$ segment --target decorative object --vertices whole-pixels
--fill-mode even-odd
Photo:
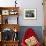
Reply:
[[[5,19],[5,24],[8,24],[8,19],[9,18]]]
[[[12,30],[10,28],[6,28],[4,30],[3,29],[2,40],[7,41],[12,39]]]
[[[36,9],[24,9],[24,19],[36,19]]]
[[[9,10],[2,10],[2,15],[9,15]]]
[[[12,15],[16,15],[17,13],[18,12],[14,10],[10,10],[9,14]]]
[[[16,1],[18,0],[15,0],[15,8],[17,3]]]
[[[16,28],[15,27],[14,32],[17,32]]]
[[[15,32],[14,35],[13,39],[14,37],[14,41],[17,40],[18,40],[18,33],[16,29],[16,28],[13,30]]]
[[[18,32],[14,32],[13,40],[16,41],[14,40],[18,40]]]
[[[10,15],[14,15],[14,12],[12,11],[10,11]]]
[[[37,44],[38,40],[37,41],[36,37],[32,36],[33,37],[29,37],[29,38],[25,40],[25,43],[29,46],[33,46],[34,45],[35,46]]]

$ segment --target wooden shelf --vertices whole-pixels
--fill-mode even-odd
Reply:
[[[6,28],[9,28],[13,30],[13,32],[15,28],[18,32],[20,28],[21,27],[17,24],[0,24],[1,31]]]
[[[6,43],[11,42],[9,43],[15,42],[19,42],[19,40],[14,40],[16,41],[9,40],[11,41],[2,41]]]
[[[1,42],[1,45],[6,46],[18,46],[18,43],[20,42],[16,41],[6,41],[4,42],[5,41]]]
[[[9,14],[6,15],[18,15],[19,7],[0,7],[0,14],[2,14],[2,10],[3,11],[7,11]],[[10,14],[12,12],[13,13],[15,14]],[[7,12],[5,12],[5,13],[6,13]]]
[[[1,22],[3,24],[6,23],[6,21],[5,21],[5,17],[8,17],[8,16],[14,16],[14,17],[17,16],[17,24],[18,24],[18,16],[19,16],[19,7],[0,7]],[[7,20],[7,24],[8,24],[8,18],[6,19]],[[9,12],[13,12],[13,14]],[[15,12],[15,13],[14,12]],[[16,12],[17,12],[17,13]],[[15,13],[16,13],[16,14]],[[4,21],[3,21],[4,20]],[[4,23],[3,22],[4,22]]]
[[[10,10],[13,9],[17,9],[17,11],[19,7],[0,7],[1,10],[10,9]]]
[[[1,24],[0,24],[0,32],[3,33],[4,28],[5,29],[8,28],[8,29],[12,29],[10,30],[11,31],[11,30],[14,31],[14,34],[16,32],[18,33],[19,30],[20,28],[19,24],[18,24],[19,7],[0,7],[0,20],[1,20]],[[18,43],[19,42],[18,39],[17,39],[17,41],[13,41],[13,39],[11,39],[9,41],[4,41],[4,39],[2,39],[3,37],[1,37],[0,46],[18,46]],[[15,17],[17,16],[17,24],[8,24],[8,19],[7,19],[7,15],[9,17],[9,16],[14,16]],[[5,17],[6,17],[6,20],[5,20]],[[17,38],[19,38],[16,36]],[[2,36],[2,34],[1,35]],[[13,38],[14,38],[15,36]],[[2,11],[3,11],[3,12]],[[17,12],[17,13],[16,12]],[[15,13],[16,13],[16,14]],[[13,35],[13,34],[12,34]],[[16,39],[15,39],[16,40]]]

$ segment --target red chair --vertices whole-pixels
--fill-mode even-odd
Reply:
[[[40,42],[38,41],[36,33],[34,32],[32,28],[28,28],[25,33],[23,38],[22,39],[21,46],[27,46],[27,43],[26,45],[25,40],[33,36],[36,38],[38,42],[37,43],[35,46],[41,46]]]

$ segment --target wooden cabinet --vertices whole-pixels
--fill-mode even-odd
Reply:
[[[19,41],[19,39],[16,40],[15,38],[15,36],[19,37],[17,35],[19,31],[18,17],[19,17],[19,7],[0,7],[0,32],[1,32],[1,41],[0,41],[0,46],[18,46],[18,41]],[[10,35],[11,39],[7,41],[7,40],[5,40],[3,39],[2,35],[4,35],[4,32],[6,32],[6,34],[9,37],[9,35],[10,33],[7,33],[7,32],[13,32],[14,33],[14,35],[11,34],[12,35],[12,37]],[[12,19],[8,17],[16,17],[16,19],[13,18]],[[8,22],[13,21],[14,23],[11,22],[11,23]],[[9,21],[9,19],[11,20]],[[7,38],[8,40],[9,38]],[[13,20],[12,20],[13,19]],[[16,21],[16,22],[15,22]],[[16,34],[17,33],[17,34]],[[16,35],[15,34],[16,34]],[[6,38],[6,37],[5,37]],[[13,39],[12,39],[13,38]],[[15,39],[15,40],[14,39]]]

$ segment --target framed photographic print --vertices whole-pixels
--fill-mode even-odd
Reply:
[[[2,10],[2,15],[9,15],[9,10]]]
[[[24,19],[36,19],[36,9],[24,9]]]

